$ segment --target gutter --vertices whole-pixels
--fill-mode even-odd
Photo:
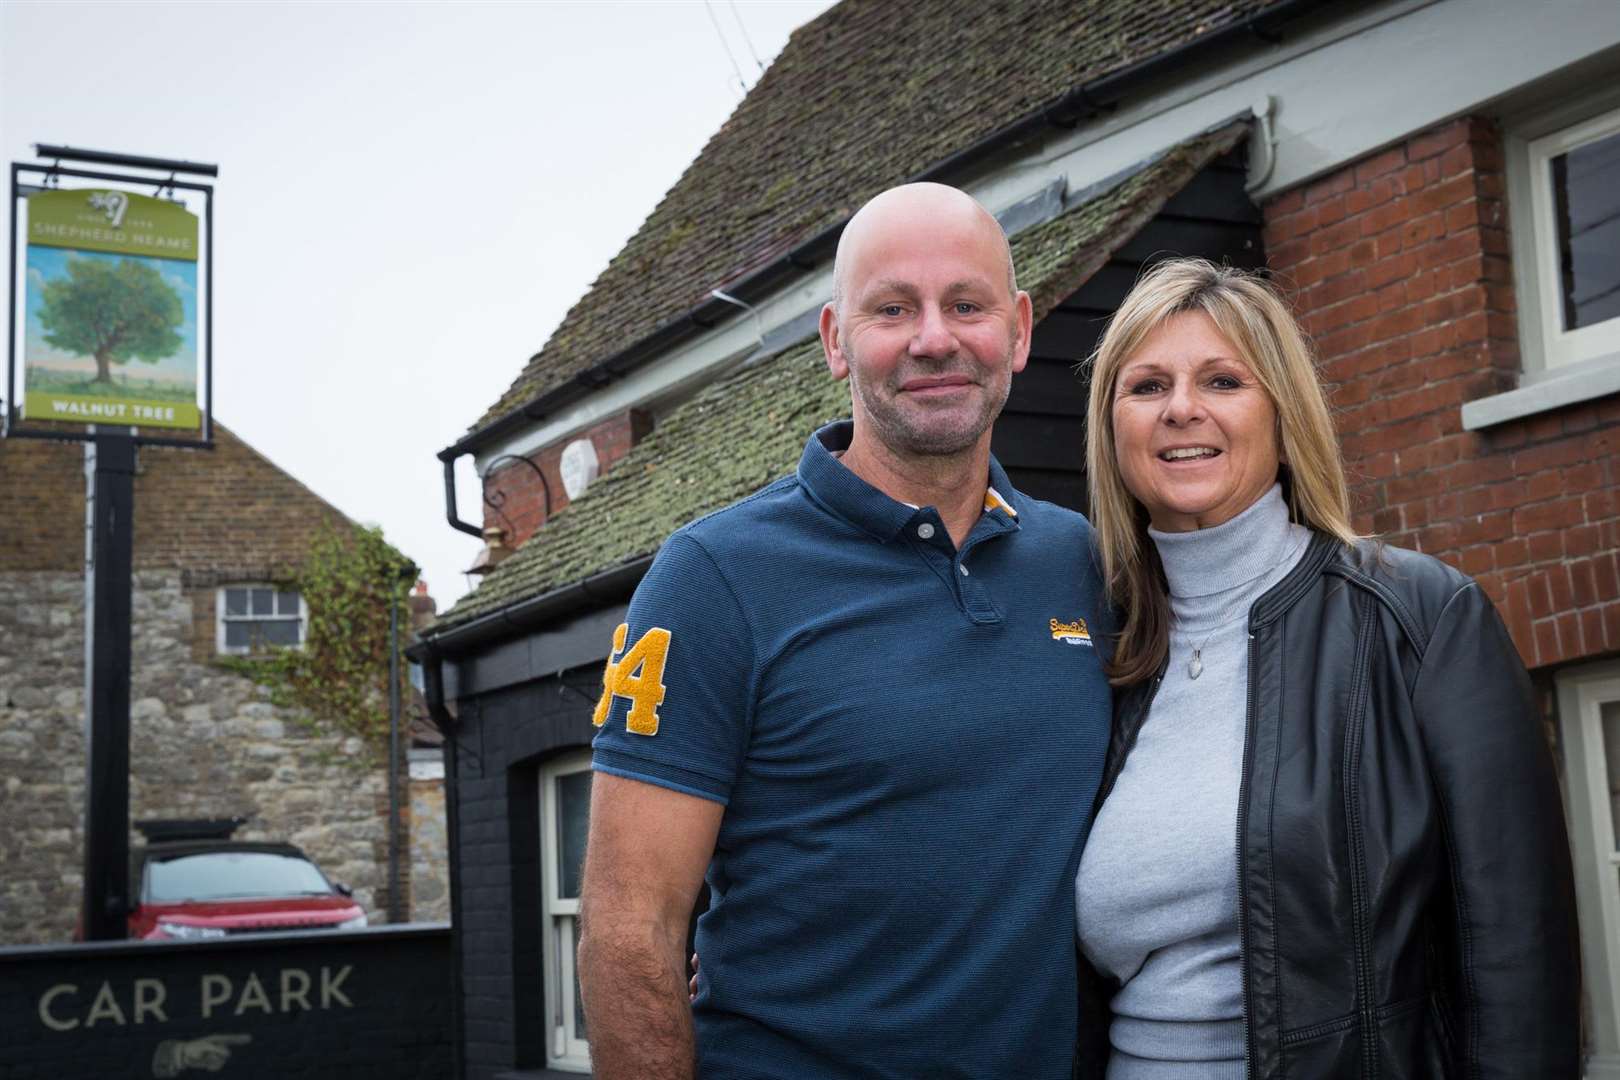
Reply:
[[[447,658],[465,654],[490,641],[507,639],[552,623],[577,612],[599,609],[607,604],[628,599],[652,563],[655,554],[647,554],[586,578],[482,615],[433,635],[431,627],[407,652],[407,656],[424,664],[427,672]],[[438,688],[441,709],[443,701],[442,674]],[[429,694],[430,714],[435,706]]]
[[[419,641],[406,652],[423,665],[424,695],[431,721],[443,736],[442,753],[444,758],[447,855],[450,871],[450,900],[451,956],[450,989],[452,1008],[452,1037],[454,1052],[454,1078],[465,1078],[465,1006],[462,990],[464,957],[463,938],[465,927],[462,915],[460,863],[459,760],[455,718],[449,713],[445,700],[443,678],[443,658],[430,643]]]

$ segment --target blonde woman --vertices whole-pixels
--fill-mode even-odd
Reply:
[[[1558,789],[1525,670],[1493,606],[1470,579],[1433,558],[1368,542],[1354,534],[1335,430],[1304,338],[1284,305],[1262,280],[1198,260],[1174,260],[1147,273],[1114,316],[1093,360],[1087,465],[1105,578],[1124,619],[1109,671],[1117,692],[1114,735],[1076,890],[1081,950],[1100,980],[1081,1029],[1109,1045],[1090,1049],[1110,1080],[1174,1078],[1574,1078],[1579,1072],[1579,986],[1571,872]]]

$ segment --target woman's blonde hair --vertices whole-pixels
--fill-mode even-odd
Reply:
[[[1154,676],[1167,658],[1170,617],[1167,586],[1157,552],[1147,534],[1148,512],[1125,487],[1116,456],[1112,403],[1119,372],[1152,332],[1177,315],[1193,311],[1205,313],[1242,356],[1273,403],[1278,419],[1280,474],[1292,520],[1350,544],[1359,539],[1350,522],[1349,499],[1337,437],[1309,344],[1282,299],[1258,276],[1198,259],[1181,258],[1162,262],[1143,275],[1112,318],[1089,364],[1091,373],[1086,458],[1092,520],[1099,542],[1103,573],[1110,597],[1123,614],[1123,624],[1107,671],[1114,686],[1129,685]]]

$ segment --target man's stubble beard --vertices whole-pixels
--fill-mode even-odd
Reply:
[[[857,359],[850,367],[850,380],[853,392],[873,426],[880,442],[897,454],[921,457],[939,457],[956,455],[973,448],[998,417],[1010,393],[1012,344],[1011,340],[996,369],[1001,373],[999,389],[992,390],[985,378],[990,370],[972,361],[962,362],[958,360],[901,367],[891,374],[887,398],[874,393],[862,375],[863,368]],[[963,369],[984,394],[978,414],[965,423],[942,429],[914,422],[913,417],[894,405],[899,384],[921,371],[934,375],[961,372]]]

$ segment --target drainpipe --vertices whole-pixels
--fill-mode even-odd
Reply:
[[[466,1074],[464,1034],[465,1030],[465,1005],[463,995],[463,929],[459,861],[460,845],[458,725],[446,705],[444,692],[443,657],[430,642],[420,639],[414,650],[421,658],[424,677],[424,694],[430,719],[443,736],[446,818],[450,880],[451,963],[450,984],[452,999],[452,1037],[454,1046],[455,1080],[463,1080]]]
[[[1249,144],[1255,152],[1250,155],[1249,173],[1244,186],[1246,193],[1253,197],[1267,183],[1275,167],[1277,143],[1274,122],[1276,103],[1270,95],[1263,95],[1251,109],[1256,124]]]
[[[403,839],[401,821],[402,800],[400,774],[402,760],[401,745],[401,705],[399,655],[399,612],[401,601],[391,587],[389,596],[388,665],[389,690],[388,699],[389,721],[388,789],[389,805],[388,838],[388,920],[391,925],[404,921],[405,907],[402,902],[401,869]],[[416,580],[420,572],[415,563],[409,563],[400,571],[399,578],[408,585]]]

